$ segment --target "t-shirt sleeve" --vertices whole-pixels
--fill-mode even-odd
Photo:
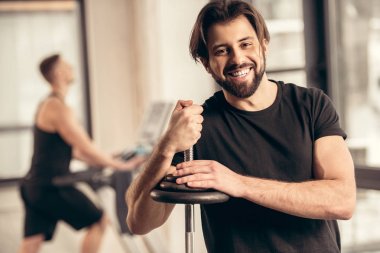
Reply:
[[[313,117],[314,125],[314,141],[322,137],[336,135],[341,136],[345,139],[347,138],[347,134],[341,129],[339,121],[339,117],[336,111],[330,98],[321,91],[322,90],[313,89],[314,101],[314,113]]]

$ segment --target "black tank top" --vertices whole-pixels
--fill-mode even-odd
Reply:
[[[24,179],[24,183],[37,184],[51,184],[53,177],[64,175],[69,173],[69,167],[72,156],[72,147],[64,141],[58,133],[53,133],[47,132],[41,129],[35,124],[33,130],[34,141],[32,161],[30,169]],[[48,96],[54,96],[60,99],[60,97],[53,93]],[[36,116],[37,116],[39,110],[38,108]]]

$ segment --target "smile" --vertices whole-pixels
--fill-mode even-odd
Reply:
[[[245,69],[244,69],[236,71],[232,71],[227,74],[233,77],[244,77],[250,72],[251,68],[247,68]]]

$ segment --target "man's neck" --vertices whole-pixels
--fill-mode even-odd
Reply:
[[[53,84],[52,87],[52,94],[54,94],[59,97],[63,100],[65,99],[68,89],[66,87],[68,86]]]
[[[230,94],[227,91],[223,90],[224,95],[228,103],[234,107],[241,110],[248,111],[259,111],[267,108],[271,106],[274,102],[276,98],[277,94],[277,85],[274,83],[268,80],[266,74],[264,74],[261,82],[258,88],[254,94],[247,98],[239,98]]]

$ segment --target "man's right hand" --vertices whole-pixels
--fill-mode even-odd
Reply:
[[[127,196],[128,211],[127,220],[128,226],[134,234],[145,234],[165,223],[173,209],[175,205],[173,204],[156,202],[151,198],[150,193],[153,188],[160,182],[163,177],[169,173],[172,173],[177,169],[171,165],[174,154],[188,149],[197,142],[201,135],[203,118],[201,114],[203,111],[203,107],[199,105],[195,105],[192,101],[179,100],[176,105],[172,113],[167,130],[155,147],[147,162],[145,167],[142,171],[134,180],[128,189]]]
[[[174,109],[166,132],[163,139],[165,142],[165,144],[170,151],[174,153],[180,152],[188,149],[192,146],[198,141],[201,136],[203,117],[201,114],[203,111],[203,107],[199,105],[193,104],[193,100],[179,100],[176,105]]]

